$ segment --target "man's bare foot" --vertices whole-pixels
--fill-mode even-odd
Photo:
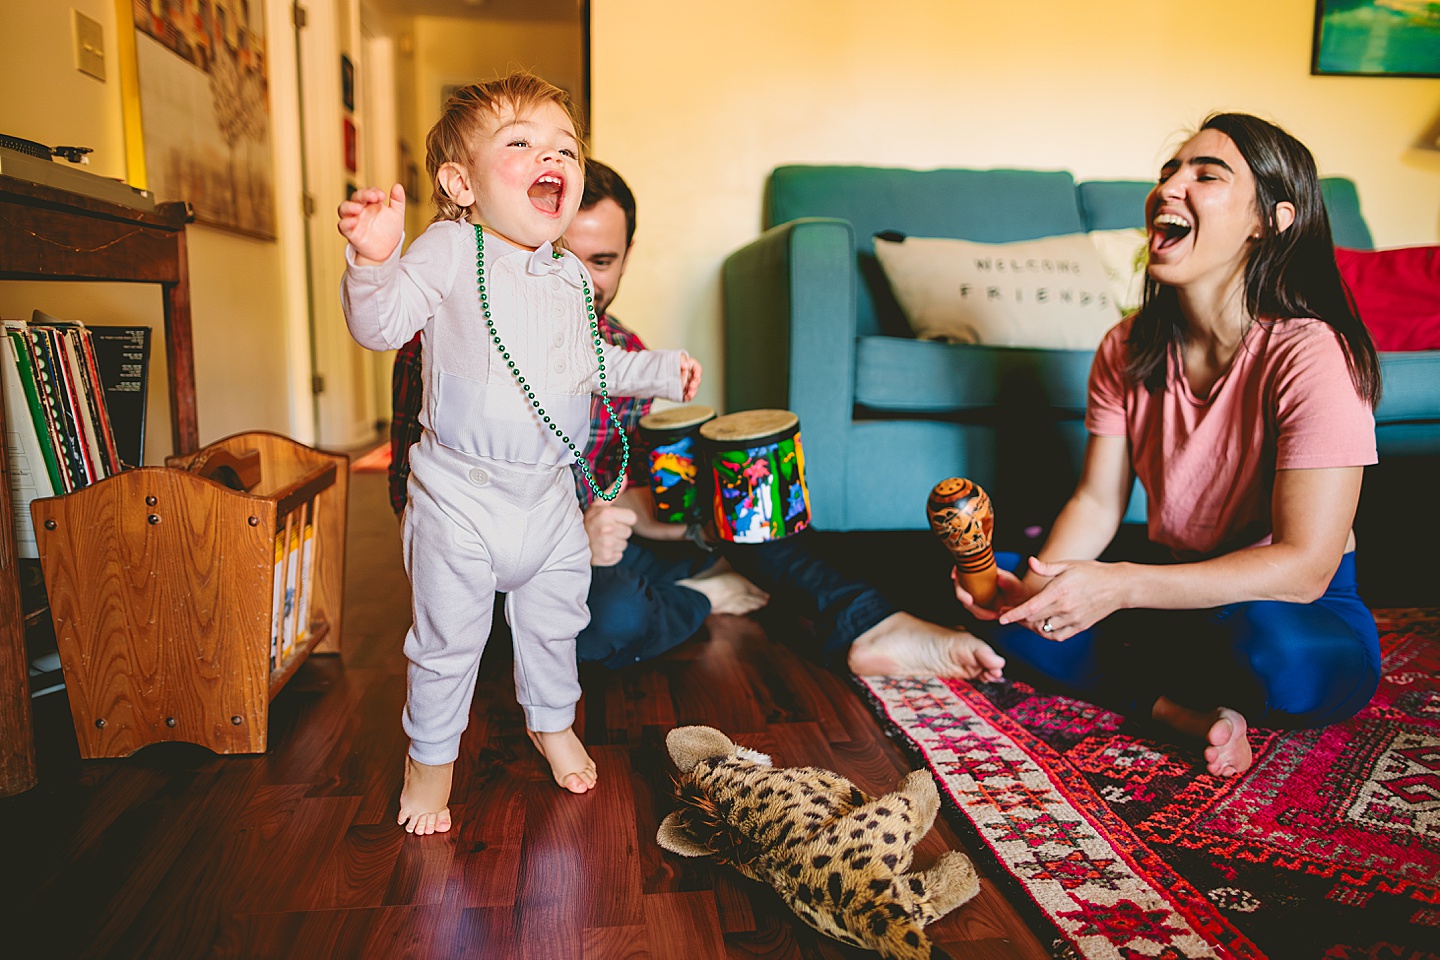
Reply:
[[[982,640],[963,630],[950,630],[903,612],[896,612],[859,636],[850,647],[847,664],[852,673],[859,675],[933,676],[990,681],[1001,680],[1005,660]]]
[[[764,607],[770,599],[769,595],[732,569],[723,558],[709,568],[693,577],[678,581],[678,585],[690,588],[705,595],[710,602],[712,613],[737,615],[746,615]]]
[[[450,830],[452,824],[448,803],[451,790],[454,762],[440,765],[429,765],[421,763],[406,755],[404,781],[400,798],[400,809],[397,821],[409,833],[424,835]]]
[[[1151,715],[1181,732],[1204,738],[1206,745],[1204,755],[1209,773],[1229,777],[1238,776],[1248,770],[1254,760],[1247,736],[1248,722],[1239,712],[1227,707],[1220,707],[1204,712],[1184,707],[1163,696],[1156,701]]]
[[[554,778],[559,785],[572,793],[581,794],[593,788],[597,781],[596,765],[571,727],[563,731],[549,733],[526,730],[534,746],[550,764]]]

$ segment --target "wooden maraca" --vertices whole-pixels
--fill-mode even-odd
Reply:
[[[996,565],[991,542],[994,521],[992,503],[984,490],[968,479],[955,477],[941,481],[932,490],[927,502],[927,514],[931,528],[942,540],[954,558],[960,584],[970,593],[977,605],[990,608],[996,600],[998,590]]]

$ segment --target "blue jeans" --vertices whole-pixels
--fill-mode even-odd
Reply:
[[[1273,728],[1317,727],[1347,719],[1366,705],[1377,688],[1380,672],[1378,633],[1373,617],[1357,594],[1354,553],[1346,554],[1324,595],[1310,604],[1255,600],[1202,610],[1123,610],[1065,641],[1051,641],[1021,626],[984,624],[978,630],[1008,661],[1007,672],[1034,677],[1074,695],[1128,714],[1139,711],[1148,718],[1151,705],[1162,695],[1186,707],[1202,711],[1225,705],[1241,712],[1250,723]],[[1023,575],[1024,559],[1014,554],[998,554],[996,563]]]
[[[654,657],[695,635],[710,610],[709,600],[701,593],[677,583],[707,569],[717,558],[688,543],[658,543],[631,539],[618,565],[593,568],[589,600],[592,621],[577,637],[577,655],[581,662],[599,661],[614,668]],[[772,604],[789,609],[811,622],[821,657],[828,662],[840,661],[856,638],[897,611],[875,588],[841,573],[817,554],[808,530],[784,539],[761,544],[721,544],[720,551],[736,571],[772,595]]]

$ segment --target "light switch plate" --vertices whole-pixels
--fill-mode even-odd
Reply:
[[[72,8],[72,16],[75,47],[76,69],[103,82],[106,78],[103,28],[101,23]]]

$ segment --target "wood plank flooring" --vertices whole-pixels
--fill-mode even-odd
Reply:
[[[272,704],[269,754],[224,758],[187,745],[154,745],[125,760],[80,761],[63,692],[35,700],[41,785],[0,805],[0,957],[59,958],[326,958],[669,959],[873,957],[821,937],[797,920],[769,889],[711,864],[662,853],[653,838],[670,805],[671,773],[662,738],[675,724],[708,723],[788,764],[814,764],[838,770],[872,793],[886,792],[910,767],[845,678],[812,666],[747,618],[711,617],[701,635],[658,661],[613,672],[594,667],[582,671],[581,733],[600,767],[599,789],[579,798],[561,792],[527,740],[513,691],[507,637],[488,648],[455,780],[456,830],[424,839],[406,835],[395,823],[405,738],[398,722],[405,695],[402,640],[409,621],[409,594],[381,475],[363,474],[353,482],[341,657],[311,657]],[[1048,954],[987,876],[979,897],[929,928],[936,943],[953,958],[1041,958]],[[916,853],[919,866],[962,843],[948,824],[939,823]],[[772,618],[772,635],[794,629]]]

